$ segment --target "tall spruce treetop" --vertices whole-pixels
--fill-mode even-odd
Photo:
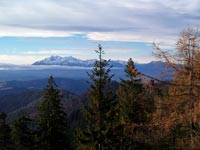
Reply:
[[[77,134],[77,149],[83,150],[86,149],[97,150],[110,149],[114,148],[113,143],[112,136],[114,133],[113,128],[116,122],[115,117],[115,112],[116,100],[113,95],[111,91],[106,91],[106,86],[111,82],[112,76],[113,75],[109,75],[111,67],[110,65],[109,67],[109,60],[104,60],[101,55],[105,53],[102,49],[101,45],[99,45],[99,49],[95,52],[99,55],[99,60],[94,63],[94,66],[92,72],[88,74],[92,82],[90,88],[88,92],[88,104],[84,105],[83,106],[83,112],[86,122],[85,128],[81,130],[80,128]]]
[[[136,76],[137,78],[140,74],[135,67],[134,60],[133,62],[132,58],[130,58],[127,63],[125,70],[125,71],[127,78],[128,78],[132,81],[135,80],[133,81],[138,81],[140,80],[136,80]]]
[[[65,150],[69,148],[69,145],[67,137],[68,132],[67,117],[61,102],[61,94],[59,89],[58,89],[53,77],[51,76],[50,76],[47,87],[44,89],[44,93],[43,100],[40,105],[39,109],[38,130],[38,149],[45,150],[57,150],[57,149],[61,150]]]

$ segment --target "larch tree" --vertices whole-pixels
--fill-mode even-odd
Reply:
[[[176,52],[170,53],[161,49],[155,45],[156,51],[155,55],[165,61],[170,67],[174,69],[174,77],[172,82],[168,84],[168,96],[166,105],[168,105],[169,110],[162,110],[170,112],[167,118],[169,124],[170,124],[173,135],[174,141],[174,147],[180,149],[184,148],[189,149],[195,149],[200,147],[199,141],[200,139],[199,121],[200,109],[199,110],[200,104],[200,32],[199,28],[188,28],[182,32],[180,38],[177,42],[176,47]]]

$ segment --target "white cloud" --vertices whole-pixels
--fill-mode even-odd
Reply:
[[[56,31],[51,30],[37,29],[28,28],[22,27],[4,26],[0,25],[0,36],[12,36],[19,37],[17,36],[24,37],[66,37],[74,35],[72,34],[76,34],[78,33],[72,32]]]
[[[159,43],[163,42],[166,43],[175,44],[175,42],[177,38],[177,36],[170,36],[160,35],[156,36],[154,35],[150,35],[150,33],[142,33],[142,32],[137,34],[131,33],[107,32],[93,32],[88,34],[88,38],[93,40],[102,41],[128,41],[137,42],[141,42],[154,43],[152,42]],[[144,35],[145,34],[147,35]]]
[[[51,56],[54,55],[58,55],[63,57],[66,56],[71,56],[84,60],[98,58],[98,57],[94,51],[88,50],[83,49],[81,50],[43,50],[35,51],[29,50],[18,53],[15,53],[11,55],[7,54],[1,54],[0,57],[0,62],[3,63],[20,64],[18,65],[25,64],[31,64],[35,62]],[[145,57],[141,57],[139,52],[141,51],[140,49],[136,48],[118,48],[108,47],[104,47],[105,53],[105,55],[103,56],[105,59],[118,60],[123,60],[127,61],[130,57],[134,57],[134,61],[141,63],[145,63],[155,60],[151,54],[145,54]]]
[[[48,50],[30,51],[25,51],[21,53],[20,54],[28,56],[40,56],[42,55],[48,57],[52,55],[67,56],[72,56],[81,59],[85,60],[88,59],[92,59],[97,57],[95,52],[94,52],[91,50],[80,49],[78,50]],[[104,47],[106,55],[105,55],[107,59],[114,59],[117,58],[118,60],[120,55],[120,58],[121,59],[126,60],[129,58],[125,55],[128,53],[132,53],[137,51],[138,50],[133,50],[133,48],[116,48]],[[114,57],[113,56],[117,54],[118,56]],[[124,56],[124,58],[121,57],[122,56]],[[31,61],[30,63],[32,63]]]
[[[128,61],[129,58],[132,58],[134,62],[144,64],[144,63],[148,63],[152,61],[157,61],[157,59],[151,55],[149,55],[145,57],[135,57],[132,55],[128,56],[128,57],[125,55],[121,55],[120,60],[127,61]],[[119,56],[112,55],[112,59],[110,60],[119,60]],[[108,56],[106,56],[105,59],[110,59],[110,57]]]
[[[15,1],[9,0],[0,1],[0,25],[0,36],[22,36],[57,37],[70,36],[77,33],[86,34],[89,39],[93,40],[128,41],[151,42],[158,39],[158,42],[173,42],[174,40],[179,34],[181,30],[188,26],[200,24],[200,19],[199,8],[200,4],[199,0],[169,0],[165,1],[159,0],[109,0],[105,1],[97,0],[93,1],[89,0],[78,0],[74,1],[68,0],[61,0],[57,1],[53,0],[19,0]]]
[[[32,56],[28,55],[30,56],[15,55],[0,55],[0,59],[1,63],[16,64],[31,64],[36,61],[39,60],[43,59],[47,56]]]
[[[79,55],[80,53],[80,51],[78,50],[42,50],[38,51],[27,51],[23,52],[23,54],[30,55],[73,55],[74,56],[75,55]]]

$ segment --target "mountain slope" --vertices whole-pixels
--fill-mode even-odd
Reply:
[[[18,103],[22,103],[21,108],[14,105],[15,107],[15,109],[13,109],[7,112],[8,114],[8,119],[11,120],[15,119],[16,118],[21,115],[25,114],[30,116],[33,119],[37,117],[38,113],[38,109],[39,105],[43,99],[42,96],[42,91],[39,91],[40,94],[39,94],[35,96],[31,96],[37,94],[35,93],[29,93],[30,98],[29,99],[29,103],[26,103],[26,101],[26,99],[22,97],[21,100],[14,100],[19,102]],[[62,99],[61,103],[62,102],[66,113],[70,116],[73,111],[79,110],[81,106],[80,99],[78,96],[70,92],[66,91],[62,91],[62,95],[63,95]],[[23,96],[25,94],[23,93],[19,93],[19,95]],[[25,103],[23,103],[21,102],[25,102]],[[5,104],[4,106],[6,106]],[[8,103],[7,104],[8,106]]]
[[[20,81],[12,80],[14,81],[8,81],[0,82],[0,96],[3,95],[5,95],[7,93],[18,93],[24,90],[28,90],[35,89],[39,90],[43,89],[46,85],[47,81],[47,79],[38,79],[38,80]],[[74,93],[78,94],[85,93],[89,85],[88,84],[85,79],[77,79],[59,78],[55,78],[57,85],[60,89],[66,90],[71,92]]]
[[[18,93],[9,93],[4,95],[0,95],[0,112],[6,112],[6,113],[14,111],[26,105],[27,105],[33,101],[37,99],[42,96],[42,91],[40,90],[24,90]]]

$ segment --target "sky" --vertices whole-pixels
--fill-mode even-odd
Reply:
[[[104,58],[115,60],[127,60],[131,57],[135,61],[141,63],[149,62],[157,59],[151,55],[153,50],[152,42],[159,44],[162,49],[174,49],[181,32],[188,27],[195,27],[200,25],[200,0],[126,0],[108,0],[104,1],[100,0],[19,0],[0,0],[0,63],[23,64],[31,64],[36,61],[53,55],[66,56],[73,56],[80,59],[93,59],[97,57],[94,51],[98,48],[98,44],[101,44],[105,52]]]

